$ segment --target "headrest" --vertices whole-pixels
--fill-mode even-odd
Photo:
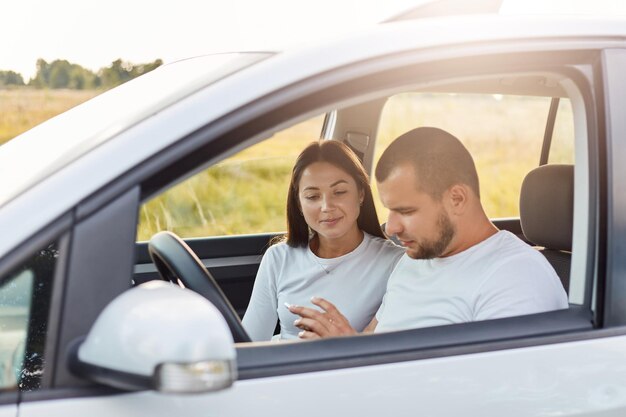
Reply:
[[[520,198],[520,217],[522,230],[527,239],[536,245],[551,249],[571,251],[572,241],[573,215],[574,171],[573,165],[555,165],[540,166],[527,174],[522,184]]]

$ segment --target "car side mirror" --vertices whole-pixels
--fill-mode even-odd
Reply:
[[[231,333],[224,319],[215,307],[203,297],[189,290],[161,281],[151,281],[131,289],[118,296],[102,311],[86,337],[75,342],[69,353],[70,368],[73,373],[86,379],[123,390],[142,390],[149,389],[169,393],[200,393],[220,390],[231,386],[237,377],[236,354]]]

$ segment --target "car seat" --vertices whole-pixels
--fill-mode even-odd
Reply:
[[[568,291],[571,260],[573,217],[574,169],[573,165],[550,164],[538,167],[528,173],[523,182],[520,194],[520,222],[525,237],[540,250],[556,271],[567,293]]]

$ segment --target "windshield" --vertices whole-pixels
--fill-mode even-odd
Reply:
[[[219,80],[269,56],[269,53],[234,53],[197,57],[162,66],[147,74],[100,95],[30,130],[8,142],[0,147],[0,206],[44,178],[123,131],[187,96]]]

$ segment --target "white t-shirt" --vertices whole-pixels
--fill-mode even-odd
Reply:
[[[362,331],[374,316],[380,305],[392,270],[404,252],[403,248],[396,245],[392,242],[364,233],[364,239],[353,251],[340,257],[327,259],[318,257],[307,247],[294,248],[282,243],[271,246],[264,255],[257,274],[250,302],[243,319],[243,325],[253,341],[271,340],[278,318],[280,318],[280,339],[290,339],[297,338],[300,331],[293,323],[298,317],[287,310],[284,303],[319,308],[311,303],[310,299],[314,296],[322,297],[334,304],[344,315],[355,329]]]
[[[414,260],[405,255],[400,261],[389,280],[386,294],[376,317],[378,321],[376,332],[452,324],[530,314],[568,308],[568,300],[563,287],[553,268],[540,253],[509,232],[500,231],[479,244],[453,256],[428,260]]]

